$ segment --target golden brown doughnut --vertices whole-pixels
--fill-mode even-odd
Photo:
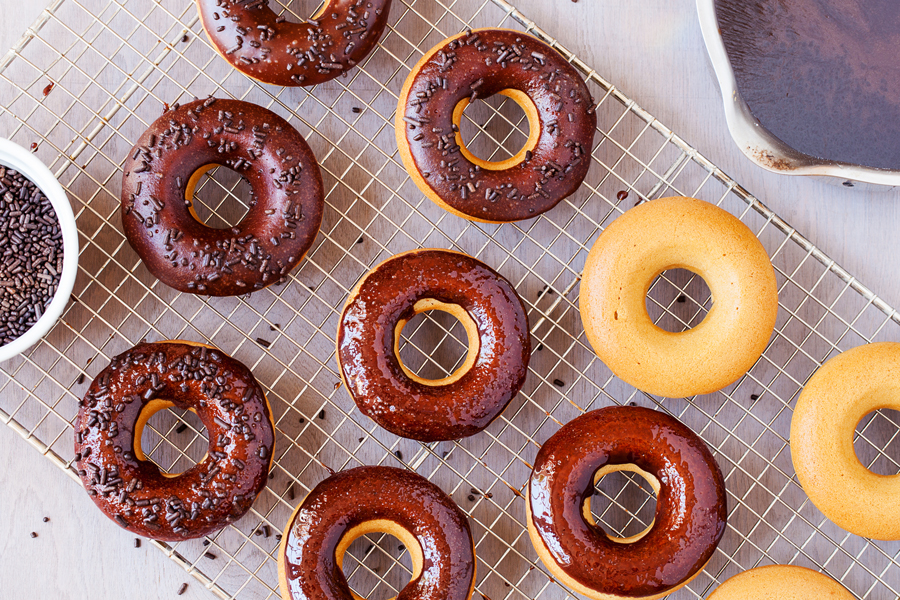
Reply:
[[[441,489],[416,473],[401,469],[378,466],[363,466],[334,474],[317,485],[296,509],[288,521],[278,553],[280,587],[283,600],[363,600],[351,592],[341,570],[345,551],[355,539],[367,533],[385,532],[399,539],[410,552],[413,569],[411,581],[398,593],[397,600],[469,600],[474,588],[476,569],[473,538],[465,514]]]
[[[726,527],[727,514],[725,481],[710,450],[700,438],[674,417],[647,408],[629,407],[607,407],[588,412],[567,423],[543,445],[537,455],[528,487],[526,514],[529,536],[540,558],[554,576],[570,588],[595,600],[651,600],[672,593],[700,573],[715,551]],[[651,484],[658,498],[654,522],[644,531],[628,538],[615,538],[595,522],[590,511],[590,498],[594,485],[603,475],[617,471],[637,472]]]
[[[491,28],[470,30],[447,39],[435,46],[413,67],[401,91],[394,125],[401,158],[410,176],[425,195],[446,210],[463,218],[486,222],[506,222],[532,218],[548,210],[578,189],[587,174],[597,122],[592,97],[581,75],[558,52],[532,35],[512,30]],[[529,124],[529,138],[516,156],[497,162],[481,160],[466,149],[458,129],[464,109],[470,102],[496,94],[506,95],[522,107]]]
[[[871,412],[885,408],[900,410],[900,343],[884,342],[856,347],[831,358],[814,373],[798,398],[791,422],[790,442],[792,459],[800,484],[815,506],[838,526],[857,535],[882,540],[900,540],[900,476],[883,476],[868,470],[858,459],[853,444],[855,429],[861,419]]]
[[[854,600],[854,596],[836,581],[825,575],[804,567],[781,565],[769,565],[748,570],[730,578],[713,591],[707,600]]]
[[[167,111],[144,132],[125,161],[121,199],[122,221],[125,235],[150,272],[167,285],[183,292],[216,296],[242,295],[280,281],[300,262],[314,242],[321,222],[324,206],[324,190],[316,158],[302,136],[290,124],[272,111],[248,102],[209,97]],[[251,188],[248,212],[240,222],[227,230],[204,226],[192,209],[193,190],[203,173],[221,163],[245,177]]]
[[[681,397],[714,392],[737,380],[752,366],[765,349],[774,328],[778,306],[776,275],[764,247],[745,224],[728,212],[709,203],[692,198],[674,197],[649,201],[631,209],[614,220],[600,235],[588,255],[581,284],[579,305],[586,336],[602,361],[622,380],[646,392],[667,397]],[[666,331],[652,323],[646,308],[646,298],[650,285],[664,270],[681,268],[696,272],[708,284],[714,303],[704,320],[691,330],[676,333]]]
[[[153,539],[175,541],[207,535],[244,516],[266,483],[274,446],[274,421],[265,394],[245,365],[210,346],[177,340],[157,343],[143,343],[117,356],[95,378],[82,401],[74,424],[76,463],[81,480],[95,504],[118,525],[134,533]],[[207,454],[198,464],[178,475],[166,474],[147,460],[141,448],[141,434],[151,415],[172,405],[195,412],[206,428],[210,439]]]
[[[384,261],[368,272],[352,290],[342,313],[337,335],[337,353],[339,368],[347,389],[361,411],[387,430],[401,436],[426,442],[457,439],[475,434],[489,425],[519,392],[526,378],[531,350],[527,316],[523,303],[510,283],[487,265],[463,253],[437,249],[422,249],[399,254]],[[403,325],[416,314],[429,310],[441,310],[454,315],[466,328],[469,350],[464,364],[446,379],[426,380],[409,371],[399,358],[399,341]]]
[[[263,83],[288,86],[312,86],[335,78],[351,69],[370,53],[382,35],[387,24],[391,0],[327,0],[312,18],[302,23],[291,22],[276,14],[268,5],[267,0],[196,0],[202,25],[216,52],[240,72]]]

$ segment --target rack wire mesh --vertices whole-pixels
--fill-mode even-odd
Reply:
[[[493,599],[570,597],[537,560],[524,527],[524,487],[539,445],[573,416],[602,406],[633,403],[668,412],[691,426],[713,449],[729,486],[728,531],[704,572],[672,598],[701,598],[728,576],[769,562],[799,564],[826,572],[863,599],[897,598],[900,587],[900,543],[866,540],[836,528],[809,502],[796,480],[789,454],[791,404],[811,373],[832,354],[869,341],[897,339],[900,315],[700,154],[504,0],[395,0],[387,33],[373,54],[347,77],[307,90],[260,85],[234,71],[215,54],[202,32],[193,3],[176,0],[56,0],[0,63],[0,131],[25,147],[33,144],[67,190],[75,208],[81,241],[80,271],[70,307],[50,334],[27,354],[0,366],[0,418],[73,478],[72,420],[91,378],[115,355],[141,340],[188,339],[213,343],[248,365],[267,390],[277,426],[276,459],[268,486],[245,518],[208,539],[156,545],[221,598],[277,598],[276,535],[305,493],[330,472],[363,464],[386,464],[411,468],[442,486],[471,518],[478,559],[477,594]],[[325,219],[315,247],[286,283],[243,297],[210,299],[176,293],[150,276],[121,234],[118,200],[122,162],[133,141],[170,104],[210,94],[256,102],[282,115],[306,137],[320,161],[327,190]],[[683,399],[649,397],[619,380],[596,358],[585,338],[577,309],[579,278],[587,252],[601,229],[637,201],[677,194],[707,199],[738,215],[762,240],[776,267],[781,305],[775,334],[762,358],[741,380],[716,394]],[[595,97],[599,126],[586,185],[551,212],[529,221],[498,226],[463,221],[438,209],[415,188],[398,159],[392,126],[397,94],[411,66],[430,46],[465,27],[518,28],[550,43],[583,72]],[[390,435],[359,414],[339,380],[333,336],[345,295],[363,273],[391,254],[422,246],[454,248],[486,261],[513,282],[528,307],[534,350],[525,389],[484,433],[461,441],[424,445]],[[344,568],[353,589],[365,598],[394,596],[410,577],[409,554],[392,537],[373,534],[352,544]],[[405,328],[401,359],[426,378],[447,375],[464,354],[465,332],[441,313],[420,315]],[[467,108],[462,134],[475,154],[497,160],[513,154],[527,137],[527,121],[514,104],[498,96]],[[601,479],[591,503],[597,520],[620,537],[637,533],[652,521],[655,499],[644,481],[617,473]],[[201,458],[207,444],[203,426],[192,414],[169,410],[154,417],[141,445],[160,468],[179,473]],[[648,311],[661,326],[676,331],[698,324],[712,303],[704,282],[687,271],[664,272],[648,294]],[[861,459],[880,474],[897,474],[900,422],[892,411],[878,411],[861,422],[854,444]],[[198,214],[213,227],[236,223],[246,211],[244,182],[221,167],[197,186]],[[313,13],[312,1],[282,7],[287,17],[299,20]]]

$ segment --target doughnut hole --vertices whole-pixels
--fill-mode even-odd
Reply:
[[[713,306],[709,287],[700,275],[684,268],[672,268],[664,271],[653,281],[648,292],[646,302],[647,312],[652,322],[662,329],[669,332],[683,332],[700,324]]]
[[[620,543],[628,543],[636,541],[646,534],[654,523],[656,508],[656,496],[659,484],[655,477],[633,465],[607,465],[595,474],[594,492],[587,501],[585,507],[585,517],[590,523],[599,524],[611,540]]]
[[[421,550],[417,541],[407,533],[402,539],[390,534],[375,530],[357,536],[355,532],[348,533],[341,542],[336,553],[338,562],[351,589],[356,595],[367,600],[386,600],[396,597],[401,589],[421,572]]]
[[[170,476],[176,476],[186,471],[205,458],[208,447],[208,436],[206,428],[194,411],[175,408],[172,403],[164,400],[158,400],[147,404],[140,415],[138,423],[135,428],[135,456],[139,459],[143,458],[156,464],[163,473]]]
[[[235,171],[223,165],[207,165],[196,172],[186,186],[186,200],[191,201],[191,211],[197,221],[213,229],[227,229],[239,224],[249,211],[253,193],[248,181]],[[193,193],[190,192],[193,183]]]
[[[854,447],[857,457],[865,467],[876,474],[888,476],[900,474],[900,411],[884,408],[869,413],[862,418],[856,427],[854,438]]]
[[[463,155],[472,162],[479,165],[483,168],[501,170],[523,161],[526,152],[535,147],[540,129],[537,119],[534,103],[522,93],[515,90],[507,90],[484,99],[477,99],[471,104],[467,98],[460,102],[455,109],[453,119],[459,130],[455,138]]]
[[[477,328],[469,315],[459,306],[446,304],[433,300],[421,300],[416,304],[415,315],[410,320],[399,322],[395,333],[395,352],[402,368],[410,378],[427,385],[446,385],[461,377],[474,363],[478,353]]]

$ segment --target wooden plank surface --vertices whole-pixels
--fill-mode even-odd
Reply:
[[[575,3],[564,0],[517,0],[521,10],[726,171],[872,289],[895,306],[900,304],[900,284],[894,274],[900,265],[893,234],[899,217],[898,192],[876,193],[851,190],[819,180],[790,178],[762,171],[745,158],[732,143],[726,127],[717,87],[706,57],[692,0],[585,0]],[[212,597],[196,581],[146,542],[141,549],[133,549],[133,537],[113,526],[96,510],[80,488],[10,430],[0,426],[0,461],[7,466],[0,475],[0,598],[89,598],[172,597],[183,581],[191,583],[183,599]],[[32,22],[47,2],[39,0],[8,10],[0,23],[0,49],[6,50]],[[312,7],[313,2],[305,0],[299,5]]]

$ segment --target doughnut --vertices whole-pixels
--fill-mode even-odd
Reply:
[[[448,38],[427,52],[411,71],[400,93],[395,128],[400,156],[410,176],[424,194],[447,211],[464,218],[484,222],[507,222],[531,218],[547,211],[578,189],[590,168],[596,117],[592,97],[582,77],[557,51],[531,35],[506,29],[477,29]],[[505,95],[523,108],[529,124],[529,136],[523,148],[514,157],[501,161],[485,161],[473,155],[465,146],[459,128],[464,108],[473,101],[497,94]]]
[[[465,515],[441,489],[416,473],[391,467],[363,466],[334,474],[317,485],[294,511],[283,534],[278,556],[280,587],[283,600],[363,600],[351,591],[342,572],[343,556],[354,539],[368,533],[383,532],[398,538],[410,553],[413,567],[411,580],[396,597],[403,600],[469,600],[474,587],[476,567],[473,538]]]
[[[900,410],[900,396],[897,392],[900,379],[900,342],[881,342],[853,348],[831,358],[815,372],[799,395],[792,418],[790,436],[791,457],[800,484],[812,502],[826,517],[845,530],[860,536],[882,540],[900,540],[900,477],[879,475],[869,470],[860,462],[853,445],[856,427],[867,414],[880,409]]]
[[[242,295],[280,281],[300,262],[315,240],[322,218],[324,203],[323,183],[316,160],[302,136],[284,118],[249,102],[210,98],[198,100],[166,112],[145,131],[125,161],[121,200],[123,229],[127,239],[152,274],[167,285],[183,292],[219,296]],[[229,167],[248,180],[251,190],[247,215],[231,229],[215,229],[202,224],[191,206],[194,189],[204,172],[218,165]]]
[[[511,284],[487,265],[463,253],[434,249],[425,249],[402,253],[386,260],[368,272],[350,293],[339,323],[337,337],[337,356],[342,379],[361,412],[385,429],[399,436],[425,442],[453,440],[473,435],[487,427],[504,409],[521,388],[525,380],[531,349],[529,330],[524,306]],[[411,372],[399,358],[400,335],[404,326],[414,315],[429,310],[444,311],[454,316],[464,325],[468,339],[468,351],[464,363],[450,376],[437,380],[424,379]]]
[[[722,584],[709,596],[707,600],[807,600],[813,598],[817,600],[855,600],[854,596],[836,581],[825,575],[804,567],[781,565],[769,565],[748,570],[730,578]]]
[[[91,499],[109,518],[132,533],[157,540],[176,541],[207,535],[244,516],[266,483],[274,446],[274,422],[265,394],[246,366],[215,348],[183,341],[171,341],[140,344],[118,355],[94,379],[81,402],[75,421],[75,461],[78,473]],[[209,445],[206,455],[199,463],[179,475],[164,473],[144,456],[140,441],[146,423],[156,412],[173,406],[195,412],[207,430]]]
[[[776,275],[764,247],[745,224],[728,212],[709,203],[692,198],[674,197],[654,200],[641,204],[619,216],[601,233],[588,254],[581,284],[579,307],[586,336],[601,360],[623,381],[643,391],[665,397],[683,397],[714,392],[730,384],[747,372],[764,351],[775,327],[778,305]],[[698,274],[708,284],[714,304],[700,324],[679,334],[666,331],[652,323],[646,308],[646,297],[651,284],[664,270],[683,268]]]
[[[345,73],[363,60],[375,47],[386,27],[391,0],[328,0],[312,18],[302,23],[289,22],[269,8],[267,0],[196,0],[201,23],[216,52],[241,73],[261,82],[281,86],[311,86],[331,80]]]
[[[710,560],[725,530],[727,514],[725,480],[708,447],[697,435],[673,417],[649,409],[637,407],[609,407],[588,412],[567,423],[544,444],[538,452],[528,485],[526,525],[536,552],[554,577],[575,591],[595,600],[658,599],[689,583]],[[655,519],[643,533],[627,538],[617,538],[604,531],[590,514],[590,499],[594,485],[603,475],[618,471],[633,471],[648,480],[657,496]]]

